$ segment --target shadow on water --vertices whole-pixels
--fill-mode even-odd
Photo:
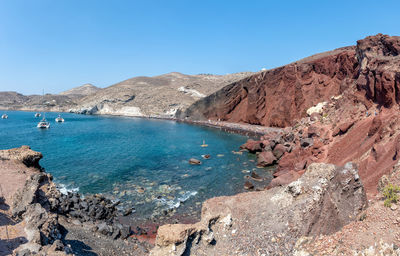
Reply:
[[[65,245],[69,245],[74,253],[74,255],[81,256],[97,256],[98,254],[94,252],[92,248],[83,242],[82,241],[76,240],[66,239],[67,233],[68,235],[68,230],[64,228],[64,227],[60,225],[60,230],[62,235],[62,239],[61,239]]]

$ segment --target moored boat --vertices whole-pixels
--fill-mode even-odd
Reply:
[[[3,119],[8,119],[8,115],[6,114],[4,114],[0,117]]]
[[[57,118],[55,118],[56,123],[57,122],[64,122],[64,120],[59,114]]]
[[[43,129],[48,129],[50,127],[50,123],[44,118],[38,123],[37,127]]]
[[[35,117],[40,117],[42,115],[39,113],[35,113]]]

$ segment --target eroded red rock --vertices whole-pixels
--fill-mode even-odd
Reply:
[[[257,163],[257,165],[261,167],[265,167],[273,165],[277,162],[277,160],[273,153],[270,151],[263,151],[265,152],[261,152],[258,156]]]
[[[242,149],[246,149],[250,151],[249,152],[253,153],[257,152],[261,152],[262,148],[262,143],[261,141],[257,141],[250,139],[247,142],[241,146]]]
[[[267,187],[267,189],[273,188],[273,187],[285,185],[290,183],[296,180],[301,176],[298,172],[292,170],[288,172],[277,177],[273,179]]]

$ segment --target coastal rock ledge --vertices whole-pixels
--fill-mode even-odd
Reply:
[[[172,224],[161,226],[158,230],[155,248],[151,251],[151,255],[291,255],[298,239],[303,236],[314,236],[322,234],[331,234],[339,230],[345,225],[357,219],[358,215],[367,207],[367,201],[365,191],[354,164],[348,162],[343,168],[331,164],[315,163],[309,166],[302,177],[288,185],[263,191],[243,193],[233,196],[218,197],[207,200],[203,205],[201,217],[201,221],[195,224]]]

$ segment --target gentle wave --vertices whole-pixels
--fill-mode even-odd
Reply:
[[[178,208],[181,204],[182,203],[188,200],[190,197],[194,196],[199,192],[195,191],[186,191],[183,195],[179,197],[172,200],[169,200],[165,198],[162,198],[158,199],[159,202],[164,205],[168,206],[168,209],[171,209]]]
[[[69,188],[64,184],[57,184],[56,186],[59,191],[63,194],[67,195],[69,193],[67,192],[74,193],[72,192],[77,192],[79,191],[79,187],[75,188]]]

